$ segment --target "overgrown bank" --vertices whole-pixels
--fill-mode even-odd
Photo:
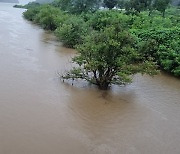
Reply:
[[[85,79],[92,83],[97,84],[100,88],[105,89],[111,84],[124,84],[131,81],[131,75],[138,73],[146,73],[152,75],[157,74],[157,64],[163,69],[177,76],[180,76],[180,42],[179,38],[180,34],[180,27],[179,22],[180,18],[171,7],[167,12],[168,14],[166,18],[162,17],[156,12],[149,16],[147,12],[143,12],[136,15],[129,14],[129,15],[124,14],[124,12],[116,10],[100,10],[93,13],[88,12],[79,14],[72,14],[51,5],[41,5],[41,6],[30,8],[24,14],[25,18],[38,24],[48,30],[54,31],[57,37],[63,42],[65,46],[76,48],[80,53],[73,61],[77,63],[80,67],[74,69],[63,77],[66,79],[71,78],[80,78]]]

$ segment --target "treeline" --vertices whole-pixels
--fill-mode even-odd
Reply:
[[[172,0],[90,0],[92,1],[87,0],[83,0],[79,1],[75,0],[57,0],[53,2],[53,4],[54,6],[59,7],[63,10],[67,11],[71,13],[81,13],[87,11],[93,11],[99,9],[99,7],[104,7],[110,9],[117,8],[121,9],[125,9],[127,14],[137,14],[141,12],[142,11],[149,11],[149,13],[150,15],[153,10],[157,10],[161,12],[163,16],[165,15],[165,11],[170,4],[172,4]],[[176,4],[177,2],[173,3]]]
[[[30,3],[24,6],[20,5],[15,5],[15,7],[22,8],[28,8],[32,6],[38,5],[46,3],[51,3],[54,7],[58,7],[62,10],[70,13],[74,13],[91,12],[95,11],[101,8],[105,8],[112,9],[114,8],[119,9],[125,9],[127,14],[137,14],[143,11],[149,11],[149,15],[155,10],[157,10],[162,13],[162,15],[164,18],[166,9],[171,5],[173,5],[180,6],[180,1],[178,0],[90,0],[92,1],[84,0],[37,0],[35,1]]]
[[[137,14],[130,14],[123,10],[101,10],[97,10],[96,0],[92,4],[92,1],[86,1],[87,3],[86,7],[79,4],[80,1],[74,1],[73,8],[64,2],[69,0],[60,0],[48,5],[42,5],[28,9],[24,14],[25,18],[38,24],[45,29],[53,31],[59,40],[63,42],[65,46],[78,49],[79,54],[72,60],[80,66],[72,70],[62,77],[66,79],[72,78],[73,79],[79,78],[84,79],[92,83],[97,85],[102,89],[107,89],[110,84],[124,84],[130,82],[133,74],[139,73],[153,75],[157,73],[157,68],[158,66],[176,76],[180,76],[180,38],[179,40],[180,32],[180,15],[179,17],[180,10],[172,7],[167,9],[166,13],[166,17],[162,17],[157,11],[153,11],[150,16],[148,11],[142,11]]]

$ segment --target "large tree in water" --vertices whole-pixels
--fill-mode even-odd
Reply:
[[[78,46],[77,49],[80,53],[72,60],[80,66],[75,68],[61,77],[64,79],[84,79],[88,81],[93,84],[95,84],[101,89],[106,90],[112,84],[125,84],[131,82],[132,76],[137,73],[145,73],[151,75],[153,75],[157,73],[156,69],[156,65],[149,56],[148,58],[142,53],[144,52],[139,52],[137,45],[136,39],[128,33],[128,31],[123,29],[119,27],[109,26],[99,31],[95,31],[85,38],[84,43]]]

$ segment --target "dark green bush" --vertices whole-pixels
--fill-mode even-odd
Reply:
[[[128,16],[119,12],[120,11],[111,11],[107,10],[109,11],[98,11],[92,15],[93,16],[89,19],[88,24],[95,30],[101,31],[100,30],[112,25],[116,27],[119,27],[127,29],[128,28],[131,26],[131,16]]]
[[[153,48],[153,51],[147,53],[151,54],[151,56],[155,57],[162,68],[167,71],[177,76],[180,76],[180,38],[179,40],[180,32],[180,28],[175,27],[173,28],[163,29],[163,28],[158,30],[156,29],[136,31],[136,35],[142,40],[140,41],[147,41],[145,42],[153,41],[154,43],[152,47],[150,48]]]
[[[63,42],[65,46],[71,47],[75,47],[75,45],[77,45],[81,43],[82,43],[83,37],[88,34],[88,29],[89,29],[87,24],[84,21],[84,20],[76,16],[72,16],[67,20],[62,24],[62,25],[57,28],[55,32],[57,37]]]
[[[34,19],[35,22],[39,24],[45,29],[51,30],[55,30],[57,28],[58,24],[56,21],[57,16],[60,15],[60,10],[56,8],[49,5],[45,5],[43,6],[42,6],[40,10]]]

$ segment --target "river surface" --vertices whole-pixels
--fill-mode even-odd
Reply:
[[[75,53],[75,50],[64,48],[51,33],[45,31],[22,18],[23,9],[13,9],[11,4],[6,4],[0,3],[0,154],[180,154],[180,80],[164,74],[161,74],[153,78],[139,75],[135,76],[133,83],[124,87],[113,86],[111,90],[107,91],[99,91],[96,87],[88,85],[86,82],[75,82],[73,87],[70,83],[63,83],[58,78],[57,72],[61,73],[72,67],[71,60]]]

